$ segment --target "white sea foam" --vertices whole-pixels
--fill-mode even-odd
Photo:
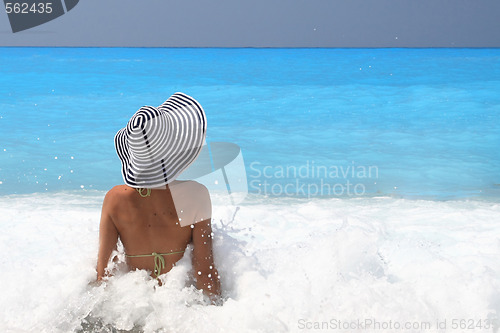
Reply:
[[[496,319],[500,312],[500,207],[498,203],[475,201],[422,201],[387,198],[331,199],[302,200],[298,199],[251,197],[237,207],[214,202],[215,255],[226,303],[220,307],[204,305],[202,296],[191,284],[188,273],[191,268],[189,251],[173,270],[164,276],[164,286],[158,287],[145,271],[117,274],[99,286],[89,284],[94,280],[102,192],[88,192],[84,195],[66,193],[0,197],[0,284],[2,288],[0,326],[1,332],[111,332],[117,330],[155,332],[285,332],[318,331],[317,327],[339,331],[372,331],[373,327],[354,326],[369,320],[380,325],[412,323],[414,332],[423,330],[418,325],[430,324],[433,331],[437,331],[436,321],[446,321],[449,330],[453,319],[474,320]],[[345,330],[336,329],[346,323],[353,326]]]

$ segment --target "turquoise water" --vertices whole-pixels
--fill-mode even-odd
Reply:
[[[500,239],[500,151],[500,50],[422,49],[90,49],[5,48],[0,53],[0,253],[9,253],[0,260],[0,310],[0,332],[94,332],[98,331],[145,332],[304,332],[304,325],[340,320],[346,323],[369,320],[385,323],[428,323],[432,331],[440,330],[436,323],[464,321],[496,329],[500,322],[500,263],[498,259]],[[242,148],[250,194],[236,203],[223,196],[212,195],[215,263],[221,277],[223,307],[204,306],[199,293],[192,287],[190,250],[163,279],[162,288],[144,270],[125,273],[121,262],[109,264],[114,275],[100,286],[94,286],[102,200],[109,187],[122,182],[119,162],[113,148],[113,136],[143,104],[158,105],[178,90],[196,97],[207,111],[209,142],[234,142]]]
[[[208,141],[234,142],[242,148],[250,192],[280,196],[322,196],[381,195],[438,199],[461,198],[500,198],[500,49],[249,49],[3,48],[0,52],[0,194],[55,192],[63,190],[105,190],[122,182],[119,162],[113,148],[113,136],[142,105],[159,105],[174,92],[182,91],[198,99],[206,110],[208,121]]]

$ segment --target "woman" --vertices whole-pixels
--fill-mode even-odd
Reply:
[[[103,203],[99,235],[99,249],[97,267],[97,279],[101,280],[106,274],[106,267],[119,238],[123,244],[129,268],[149,270],[154,278],[169,271],[182,256],[188,244],[193,244],[192,259],[197,288],[202,290],[214,302],[220,295],[220,285],[218,273],[214,264],[212,250],[211,205],[209,194],[205,186],[193,181],[176,181],[175,178],[191,164],[200,153],[206,134],[206,118],[203,110],[196,100],[182,93],[176,93],[158,108],[150,107],[142,107],[129,121],[127,127],[119,131],[115,137],[115,146],[122,165],[122,173],[125,185],[116,186],[107,193]]]

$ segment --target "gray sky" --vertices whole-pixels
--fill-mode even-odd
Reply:
[[[0,46],[127,46],[150,47],[500,47],[500,0],[494,0],[180,0],[81,0],[76,7],[59,18],[34,28],[13,34],[5,11],[0,13]]]

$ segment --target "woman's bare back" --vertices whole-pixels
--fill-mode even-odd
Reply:
[[[159,275],[168,271],[181,258],[186,247],[191,241],[191,227],[181,227],[169,187],[162,190],[152,190],[150,196],[144,198],[135,190],[123,184],[112,189],[120,199],[115,214],[116,226],[127,255],[139,255],[155,253],[167,253],[176,252],[175,254],[163,256],[165,261],[165,269],[154,275]],[[154,261],[152,257],[128,257],[127,261],[130,269],[145,269],[153,271]],[[193,214],[191,209],[187,214]]]
[[[196,271],[199,288],[205,287],[210,295],[214,290],[217,294],[219,286],[217,272],[214,267],[212,253],[211,206],[209,194],[204,186],[193,181],[185,182],[174,181],[163,189],[152,189],[150,196],[143,196],[135,189],[125,185],[116,186],[108,192],[104,200],[100,231],[100,248],[98,262],[98,279],[102,278],[111,252],[110,243],[115,245],[119,236],[122,242],[127,255],[150,255],[154,253],[164,254],[174,252],[178,252],[170,255],[162,255],[166,267],[159,272],[154,272],[155,262],[153,256],[137,257],[128,257],[127,262],[130,269],[145,269],[152,272],[152,277],[168,272],[183,255],[184,251],[188,244],[193,243],[193,266]]]

